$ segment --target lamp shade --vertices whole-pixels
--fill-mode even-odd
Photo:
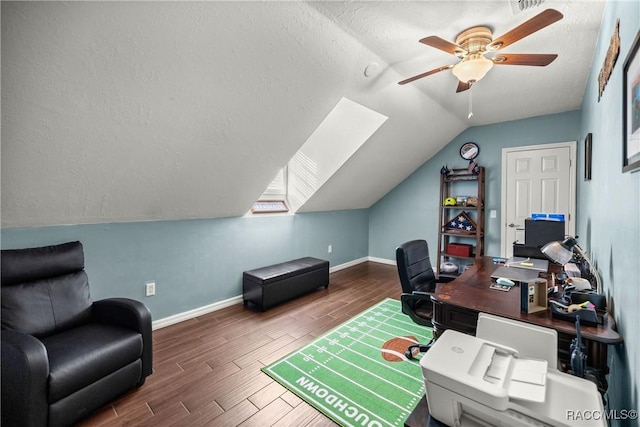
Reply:
[[[453,67],[452,72],[461,82],[467,83],[471,81],[476,82],[483,78],[486,74],[494,65],[493,61],[486,58],[481,54],[475,54],[464,59]]]
[[[541,248],[541,252],[548,258],[553,261],[559,264],[564,265],[568,263],[572,259],[573,255],[573,248],[578,242],[573,238],[570,237],[561,242],[557,241],[550,242],[546,244]]]
[[[590,258],[577,243],[576,239],[572,237],[567,237],[562,242],[558,241],[550,242],[541,247],[541,251],[547,258],[559,264],[564,265],[570,262],[573,256],[574,249],[578,256],[585,260],[589,266],[589,270],[593,277],[596,283],[596,291],[599,295],[602,291],[602,284],[598,272]]]

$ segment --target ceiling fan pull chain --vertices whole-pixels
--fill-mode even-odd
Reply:
[[[472,96],[473,86],[472,83],[469,87],[469,106],[468,119],[470,119],[473,117],[472,106]]]

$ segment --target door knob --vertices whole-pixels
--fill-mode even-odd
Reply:
[[[516,227],[520,227],[520,225],[517,225],[513,223],[509,223],[511,224],[508,224],[508,227],[512,228]]]

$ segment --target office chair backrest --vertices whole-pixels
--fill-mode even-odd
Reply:
[[[426,292],[434,292],[436,284],[436,278],[430,260],[427,241],[423,240],[413,240],[402,244],[396,250],[396,258],[398,271],[402,287],[403,293],[412,293],[413,291]]]

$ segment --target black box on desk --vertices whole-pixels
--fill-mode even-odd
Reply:
[[[534,279],[527,282],[523,281],[520,283],[521,299],[521,312],[529,314],[545,310],[547,309],[547,280],[539,278],[540,279]]]
[[[541,220],[525,219],[525,246],[530,247],[539,248],[552,241],[560,241],[564,240],[565,232],[565,223],[561,221]]]
[[[525,258],[527,257],[541,259],[547,259],[545,255],[541,251],[539,247],[531,247],[523,244],[515,243],[513,245],[513,257],[521,257]]]
[[[574,311],[570,313],[565,309],[552,304],[551,307],[551,313],[553,318],[561,319],[575,323],[578,316],[579,318],[579,324],[587,326],[596,326],[603,324],[606,316],[606,311],[603,311],[591,309],[582,309]]]

